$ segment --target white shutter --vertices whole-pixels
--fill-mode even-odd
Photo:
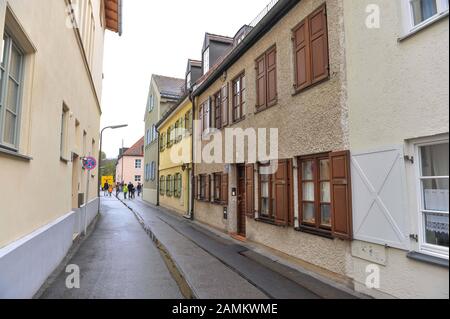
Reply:
[[[403,146],[376,151],[352,154],[352,168],[353,213],[354,239],[385,245],[391,247],[408,250],[410,246],[409,233],[409,221],[406,194],[406,179]]]

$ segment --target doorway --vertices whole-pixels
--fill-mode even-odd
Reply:
[[[246,194],[245,165],[239,165],[237,168],[237,226],[237,233],[239,236],[246,237],[246,212],[245,210]]]
[[[79,208],[79,200],[80,180],[80,175],[81,167],[80,163],[79,156],[73,153],[72,158],[72,209],[76,209]]]

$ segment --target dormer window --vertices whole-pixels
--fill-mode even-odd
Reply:
[[[192,74],[193,73],[189,72],[186,77],[186,85],[188,90],[191,89],[192,85]]]
[[[205,74],[209,71],[210,67],[210,54],[209,47],[204,51],[203,56],[203,74]]]

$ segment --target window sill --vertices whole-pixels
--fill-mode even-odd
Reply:
[[[334,240],[334,238],[331,233],[331,232],[323,230],[315,229],[310,228],[305,226],[301,226],[297,228],[294,229],[297,231],[307,233],[311,235],[314,235],[322,237],[327,239]]]
[[[447,10],[448,11],[442,13],[431,19],[427,22],[422,25],[411,30],[410,32],[403,36],[398,38],[398,42],[401,42],[415,35],[423,30],[448,17],[449,15],[449,11]]]
[[[413,251],[407,254],[407,257],[413,260],[430,264],[446,268],[449,268],[449,260],[432,256],[417,252]]]
[[[4,149],[0,147],[0,155],[13,158],[20,160],[26,161],[30,162],[29,161],[33,160],[33,158],[29,156],[24,155],[16,152],[5,149]]]
[[[294,86],[293,90],[295,91],[292,94],[293,97],[298,95],[306,91],[310,90],[319,85],[330,80],[330,75],[327,76],[327,77],[312,84],[306,87],[299,89]]]
[[[278,97],[274,102],[270,103],[270,104],[263,107],[261,107],[255,106],[255,115],[256,115],[270,109],[274,107],[278,104]]]
[[[245,116],[240,119],[234,121],[228,126],[233,126],[242,122],[246,120],[246,117]]]
[[[61,156],[60,157],[60,161],[66,164],[67,164],[71,161]]]
[[[277,223],[273,220],[266,218],[258,217],[260,218],[256,218],[255,221],[264,223],[274,226],[278,227],[282,227],[284,228],[288,226],[286,225],[282,225]]]

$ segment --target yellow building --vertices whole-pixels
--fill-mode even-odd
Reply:
[[[159,136],[160,162],[159,169],[159,205],[163,207],[174,211],[182,215],[190,215],[192,207],[191,197],[192,181],[192,150],[191,146],[192,140],[192,103],[187,95],[171,108],[157,125]]]

